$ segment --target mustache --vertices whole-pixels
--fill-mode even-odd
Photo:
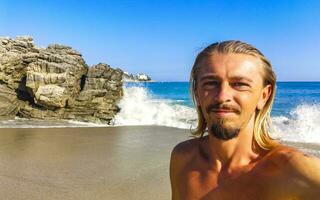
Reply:
[[[206,109],[207,113],[217,111],[215,110],[219,110],[221,109],[237,113],[238,114],[240,114],[240,109],[238,107],[231,105],[226,104],[222,104],[218,103],[219,104],[211,104],[206,107]]]

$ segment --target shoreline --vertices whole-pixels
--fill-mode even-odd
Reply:
[[[169,164],[171,151],[176,144],[187,139],[189,135],[188,131],[174,128],[149,126],[133,126],[129,127],[104,127],[90,128],[86,127],[76,128],[33,128],[29,129],[23,128],[0,128],[0,175],[3,179],[0,183],[0,195],[5,199],[123,199],[170,199],[171,193],[169,175]]]
[[[190,130],[159,126],[117,126],[115,127],[82,127],[36,128],[0,128],[0,174],[1,178],[0,187],[0,195],[5,199],[92,199],[108,199],[119,200],[128,199],[147,200],[151,199],[155,200],[170,199],[171,195],[169,172],[170,155],[173,148],[180,142],[190,139]],[[320,144],[313,144],[286,142],[281,143],[303,149],[308,153],[316,152],[319,157],[320,149]]]

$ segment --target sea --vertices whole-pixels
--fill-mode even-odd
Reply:
[[[114,118],[112,126],[147,125],[152,125],[173,127],[190,130],[196,126],[197,118],[193,103],[190,96],[188,82],[131,82],[124,85],[124,97],[119,103],[120,111]],[[272,136],[277,139],[284,141],[301,143],[320,144],[320,82],[278,82],[277,87],[276,96],[271,115],[274,128],[272,132]],[[56,121],[52,120],[48,121],[21,119],[17,118],[13,120],[0,121],[0,128],[36,128],[59,127],[99,127],[110,126],[105,124],[98,124],[73,121]]]

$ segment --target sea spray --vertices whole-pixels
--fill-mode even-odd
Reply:
[[[124,94],[123,98],[118,105],[120,108],[120,112],[115,116],[114,123],[116,125],[159,125],[166,126],[189,129],[191,125],[194,125],[196,118],[196,113],[194,109],[187,106],[181,105],[165,99],[157,99],[148,92],[146,88],[134,86],[135,87],[124,87]]]
[[[273,124],[275,128],[273,135],[275,137],[287,141],[297,142],[316,143],[320,143],[320,125],[319,121],[320,117],[320,104],[302,104],[291,110],[289,117],[283,116],[272,117]]]
[[[124,96],[118,105],[121,109],[113,121],[115,126],[138,125],[154,125],[174,127],[186,129],[195,128],[197,123],[197,116],[188,93],[188,83],[175,82],[177,83],[167,82],[160,83],[159,82],[144,84],[137,84],[124,87]],[[320,144],[320,126],[319,122],[320,116],[320,89],[315,89],[315,83],[295,83],[294,87],[289,83],[284,83],[279,89],[280,94],[277,95],[272,113],[272,119],[274,127],[272,134],[273,137],[281,140],[291,142],[314,143]],[[16,118],[17,119],[0,121],[0,128],[40,128],[63,127],[107,127],[107,124],[98,124],[79,122],[75,121],[47,120],[26,119]],[[293,95],[286,94],[286,91],[292,92],[293,88],[298,88],[304,95],[302,96],[298,91]]]
[[[197,117],[195,109],[192,107],[181,104],[180,100],[162,98],[153,94],[145,87],[142,84],[129,87],[128,86],[124,88],[124,96],[118,105],[121,109],[114,119],[114,125],[154,125],[167,126],[188,129],[197,127]],[[318,122],[320,118],[320,104],[304,103],[292,108],[288,115],[284,115],[272,116],[272,121],[274,126],[274,130],[271,135],[275,138],[286,141],[297,142],[316,143],[320,143],[320,125]]]

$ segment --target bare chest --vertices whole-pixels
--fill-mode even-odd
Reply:
[[[241,174],[235,177],[229,178],[220,177],[219,173],[209,172],[211,171],[193,170],[187,170],[180,177],[180,182],[179,189],[180,199],[190,199],[231,200],[237,199],[238,200],[249,200],[253,199],[258,200],[266,200],[287,199],[291,199],[286,197],[286,192],[287,188],[283,187],[283,181],[280,177],[276,172],[269,172],[261,173],[258,171],[250,171],[250,172]]]

